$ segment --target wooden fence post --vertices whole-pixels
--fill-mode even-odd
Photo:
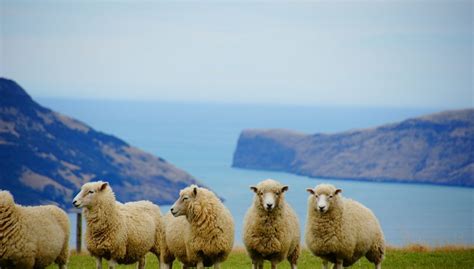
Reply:
[[[77,253],[80,253],[82,249],[82,212],[78,212],[77,214],[76,233],[76,249]]]

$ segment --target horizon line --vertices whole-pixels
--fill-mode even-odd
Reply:
[[[143,103],[185,104],[202,105],[212,105],[253,106],[261,105],[263,106],[286,107],[318,108],[351,108],[396,109],[417,109],[440,110],[457,110],[474,109],[474,105],[470,106],[448,106],[404,105],[370,104],[328,103],[308,103],[276,102],[267,102],[257,101],[253,102],[245,101],[210,100],[169,99],[151,98],[117,98],[91,97],[87,96],[85,97],[63,96],[39,95],[30,95],[35,100],[49,100],[72,101],[86,101],[109,102],[120,102]]]

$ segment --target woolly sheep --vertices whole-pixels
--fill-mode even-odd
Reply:
[[[171,269],[174,261],[176,257],[183,263],[183,268],[191,267],[187,260],[186,247],[184,237],[183,235],[185,230],[189,225],[187,220],[185,216],[174,217],[170,212],[163,217],[163,227],[161,240],[161,259],[164,269]]]
[[[308,209],[305,238],[307,246],[313,254],[323,259],[323,268],[328,269],[328,262],[335,263],[334,268],[339,269],[350,266],[364,255],[370,262],[374,263],[376,268],[380,269],[384,254],[384,237],[378,221],[370,209],[353,200],[343,198],[341,194],[341,189],[336,189],[333,185],[325,184],[320,184],[313,189],[309,188],[306,190],[311,194],[308,200]]]
[[[300,239],[299,222],[296,214],[289,204],[284,200],[284,193],[289,188],[274,180],[268,179],[250,187],[255,194],[254,202],[248,210],[244,219],[243,238],[244,243],[253,265],[254,269],[263,268],[263,260],[270,260],[272,268],[276,268],[276,265],[286,258],[289,261],[292,269],[297,268],[297,263],[300,253]]]
[[[96,258],[96,268],[102,269],[102,258],[107,260],[110,268],[115,268],[116,264],[131,264],[138,261],[138,268],[143,269],[145,266],[145,254],[150,251],[160,258],[160,247],[161,213],[158,206],[148,201],[129,202],[124,204],[116,202],[114,192],[107,182],[97,181],[99,182],[90,182],[83,185],[81,190],[73,200],[73,205],[79,208],[82,208],[86,219],[86,238],[87,248],[91,255]]]
[[[51,205],[45,206],[31,206],[25,207],[15,204],[13,197],[8,191],[0,191],[0,267],[5,268],[18,268],[23,269],[44,268],[54,262],[58,265],[60,269],[65,269],[68,260],[69,252],[68,248],[69,240],[69,220],[67,214],[59,208]]]
[[[214,193],[204,188],[199,187],[194,184],[180,191],[180,196],[171,208],[171,212],[175,217],[186,216],[186,225],[183,232],[185,244],[186,254],[186,259],[182,259],[181,254],[176,257],[186,266],[191,265],[201,269],[205,266],[210,266],[214,265],[214,268],[220,268],[220,263],[226,259],[232,249],[234,240],[234,224],[232,216],[228,210]]]

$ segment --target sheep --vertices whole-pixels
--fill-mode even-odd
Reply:
[[[96,269],[102,269],[102,258],[107,259],[109,268],[113,269],[118,264],[130,264],[138,262],[138,268],[143,269],[145,266],[145,254],[150,251],[160,258],[161,222],[161,213],[158,206],[148,201],[143,201],[131,202],[123,204],[116,201],[114,192],[107,182],[97,181],[99,182],[90,182],[83,185],[80,192],[76,196],[73,201],[73,205],[78,208],[83,208],[86,221],[86,242],[87,248],[90,253],[96,260]]]
[[[176,257],[183,263],[183,268],[188,268],[190,265],[187,260],[186,247],[183,234],[186,228],[189,224],[185,216],[174,217],[170,212],[163,217],[163,226],[161,240],[161,259],[164,269],[171,269],[174,261]]]
[[[323,259],[323,268],[328,269],[328,262],[335,263],[334,268],[339,269],[350,266],[364,255],[370,262],[374,263],[376,269],[380,269],[384,256],[385,246],[383,233],[377,219],[371,210],[356,201],[343,198],[341,194],[342,190],[328,184],[320,184],[313,189],[309,188],[307,190],[310,194],[308,201],[308,209],[305,237],[306,245],[313,254]]]
[[[247,251],[252,261],[252,268],[257,269],[262,269],[264,260],[270,260],[272,269],[276,268],[278,263],[285,259],[289,261],[292,269],[296,269],[298,260],[300,253],[300,237],[299,222],[296,214],[290,205],[285,201],[284,194],[288,190],[288,186],[282,184],[272,179],[267,179],[249,188],[256,194],[253,203],[248,210],[244,219],[243,232],[243,241]]]
[[[51,205],[43,206],[22,206],[15,204],[14,199],[10,192],[6,191],[0,191],[0,268],[18,268],[22,269],[43,268],[55,262],[60,269],[66,269],[69,256],[69,220],[67,214],[62,210],[56,206]]]
[[[192,185],[180,191],[180,196],[171,208],[171,212],[175,217],[186,216],[186,224],[183,231],[181,232],[184,236],[186,255],[186,259],[182,259],[181,255],[176,257],[186,266],[195,266],[199,269],[213,265],[215,269],[220,268],[220,263],[225,261],[233,247],[234,239],[234,222],[232,216],[228,210],[214,193],[204,188]]]

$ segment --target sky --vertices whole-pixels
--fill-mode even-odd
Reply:
[[[186,102],[249,103],[315,105],[466,108],[474,106],[473,73],[473,1],[250,1],[10,1],[0,0],[0,76],[14,79],[35,97],[179,101]]]

